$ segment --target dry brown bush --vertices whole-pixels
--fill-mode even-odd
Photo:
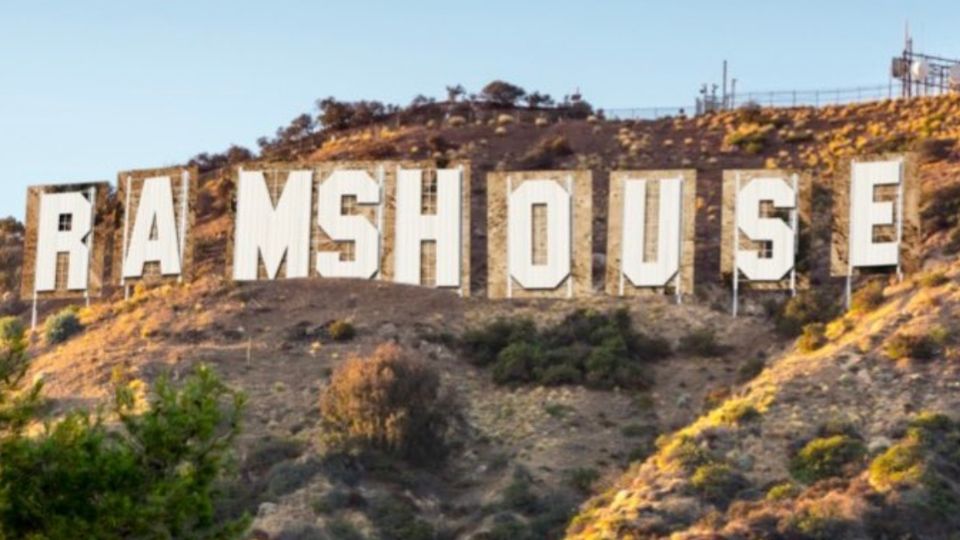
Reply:
[[[321,396],[321,413],[325,442],[335,447],[346,450],[377,450],[415,461],[438,457],[444,448],[443,440],[453,406],[451,401],[442,395],[438,374],[423,362],[412,358],[398,346],[392,343],[380,345],[369,357],[353,357],[334,371],[330,383]]]

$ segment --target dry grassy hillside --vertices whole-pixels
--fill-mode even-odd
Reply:
[[[569,530],[571,538],[656,538],[672,533],[674,538],[951,538],[957,529],[957,430],[949,423],[922,431],[916,429],[939,412],[955,419],[958,413],[957,312],[959,308],[958,264],[951,262],[933,266],[929,272],[891,285],[869,301],[863,292],[854,309],[826,325],[824,343],[814,350],[802,343],[771,363],[766,370],[724,402],[683,429],[660,438],[656,454],[633,467],[612,488],[586,505]]]
[[[960,97],[946,97],[816,109],[747,109],[695,118],[639,122],[510,120],[493,115],[474,124],[457,121],[418,125],[381,125],[327,133],[315,147],[273,148],[269,159],[339,159],[398,158],[472,161],[474,216],[485,216],[484,171],[503,169],[591,168],[595,175],[595,259],[599,270],[603,264],[607,172],[617,168],[698,168],[697,300],[679,307],[660,297],[628,302],[603,296],[569,301],[485,301],[485,223],[475,222],[473,297],[385,283],[313,279],[239,285],[224,279],[222,250],[228,233],[231,180],[223,168],[204,172],[196,233],[201,279],[185,285],[141,289],[128,301],[116,295],[78,313],[85,330],[63,344],[34,343],[31,376],[44,379],[50,417],[79,406],[94,406],[107,396],[117,371],[147,384],[166,371],[178,377],[200,361],[211,365],[249,398],[239,451],[238,474],[222,513],[252,512],[254,538],[475,538],[479,539],[596,538],[720,537],[725,538],[864,538],[918,531],[917,538],[948,538],[953,501],[960,500],[957,447],[960,428],[935,417],[919,416],[922,427],[908,425],[927,409],[959,417],[954,342],[960,271],[952,256],[958,249]],[[818,292],[784,305],[784,298],[757,297],[737,320],[726,313],[728,295],[718,277],[720,172],[735,167],[798,167],[815,171],[819,187],[829,189],[838,164],[852,156],[915,149],[921,156],[927,271],[878,292],[866,287],[857,309],[823,325],[837,303],[836,283],[818,274]],[[351,356],[367,357],[384,342],[393,342],[437,373],[452,410],[446,458],[424,466],[389,456],[366,457],[332,452],[326,447],[319,402],[333,375]],[[637,363],[636,378],[571,383],[569,379],[532,379],[512,364],[481,365],[465,346],[469,333],[500,317],[529,317],[540,329],[561,323],[574,312],[609,314],[627,307],[631,331],[663,339],[673,353]],[[887,448],[904,448],[908,458],[900,476],[870,465]],[[576,352],[593,357],[602,346],[577,344]],[[355,337],[331,331],[346,322],[355,329]],[[828,456],[807,444],[827,438]],[[834,462],[831,443],[852,457]],[[824,242],[820,225],[812,251],[822,253]],[[792,338],[806,325],[798,346]]]

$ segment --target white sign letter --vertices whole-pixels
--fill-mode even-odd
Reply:
[[[263,171],[240,171],[239,177],[233,269],[234,279],[244,281],[257,280],[261,256],[269,279],[275,279],[282,262],[286,257],[286,278],[308,277],[309,268],[310,227],[312,175],[310,170],[290,171],[282,194],[274,208]]]
[[[875,187],[879,185],[900,185],[902,180],[902,169],[900,161],[885,161],[881,162],[853,162],[851,168],[850,205],[850,230],[849,263],[851,267],[894,266],[899,262],[899,233],[896,241],[874,242],[874,227],[900,225],[895,221],[893,201],[875,201]],[[897,216],[896,220],[901,220],[903,216]]]
[[[379,271],[379,230],[364,215],[348,215],[343,213],[343,196],[355,196],[358,205],[376,205],[380,203],[380,186],[367,172],[360,170],[336,170],[318,187],[318,224],[331,240],[339,242],[351,241],[354,246],[354,260],[343,261],[339,252],[335,251],[318,252],[316,258],[316,268],[322,277],[345,277],[371,279]]]
[[[511,277],[526,289],[555,289],[569,276],[571,268],[571,194],[554,180],[530,180],[524,182],[508,196],[508,264]],[[543,206],[546,214],[546,263],[534,264],[533,257],[534,234],[533,227],[533,215],[535,206]]]
[[[436,247],[436,282],[435,287],[458,287],[460,283],[461,241],[461,171],[454,169],[441,169],[436,172],[435,199],[435,214],[424,214],[422,210],[423,190],[422,169],[404,170],[400,169],[397,176],[396,213],[395,282],[421,285],[422,242],[434,240]]]
[[[749,240],[769,242],[770,246],[769,252],[762,255],[760,251],[739,249],[739,245],[735,246],[737,267],[751,281],[779,281],[793,268],[795,256],[795,232],[791,226],[782,219],[760,217],[760,206],[763,201],[771,202],[774,208],[796,210],[796,191],[781,178],[762,177],[753,179],[736,194],[736,220],[738,232],[742,232]]]
[[[88,201],[81,192],[67,192],[63,193],[44,193],[40,195],[37,251],[35,274],[35,292],[56,291],[56,278],[58,254],[66,252],[68,256],[68,273],[66,286],[68,290],[86,290],[88,286],[89,256],[89,247],[86,240],[92,231],[92,201]]]
[[[656,260],[652,262],[644,260],[646,229],[646,193],[647,181],[630,179],[625,181],[623,187],[623,201],[622,260],[621,265],[623,273],[636,287],[657,287],[664,286],[678,273],[680,263],[681,201],[682,178],[659,179],[660,196],[659,201],[657,252]]]
[[[144,181],[136,214],[136,218],[123,264],[123,276],[129,278],[142,277],[145,262],[159,262],[161,275],[177,275],[181,273],[181,263],[179,249],[179,235],[184,231],[177,231],[173,202],[173,196],[170,176],[148,178]]]

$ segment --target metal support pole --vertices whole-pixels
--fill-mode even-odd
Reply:
[[[384,213],[383,210],[385,193],[384,174],[384,170],[383,165],[379,165],[377,173],[379,188],[379,203],[376,210],[376,214],[378,234],[378,260],[377,280],[384,280],[384,273],[379,263],[382,263],[383,257],[383,242],[382,237],[384,229],[383,224]]]
[[[723,70],[722,93],[722,108],[725,110],[729,108],[727,97],[727,60],[723,60]]]
[[[181,197],[179,243],[180,273],[178,277],[178,282],[182,283],[185,267],[186,240],[188,223],[187,219],[190,176],[188,170],[183,170],[181,174],[181,184],[182,182]]]
[[[460,281],[460,286],[458,289],[458,295],[462,297],[464,296],[464,290],[465,286],[469,291],[469,279],[465,284],[462,278],[462,269],[459,264],[458,266],[461,275],[458,277]],[[463,183],[464,173],[463,175],[464,168],[461,163],[458,167],[458,183],[460,187],[461,201],[463,200],[462,196],[464,189]],[[463,235],[463,215],[461,214],[458,223],[458,239],[462,239]],[[463,245],[461,241],[460,246],[461,250],[458,255],[462,262],[463,254]],[[468,185],[467,187],[468,191],[470,188]]]
[[[125,184],[125,200],[124,211],[123,230],[121,256],[119,262],[121,269],[121,274],[120,285],[125,289],[125,300],[127,296],[125,284],[125,273],[123,268],[124,264],[123,263],[126,259],[128,242],[129,212],[131,193],[131,185],[132,179],[128,174]]]
[[[621,234],[620,247],[619,276],[618,293],[619,296],[624,296],[625,288],[625,279],[624,266],[626,255],[625,243],[623,239],[623,233],[625,229],[624,225],[625,221],[626,211],[625,199],[623,195],[626,190],[626,179],[624,179],[621,184],[621,209],[621,227],[620,236]],[[647,180],[641,180],[645,182]]]
[[[91,204],[91,218],[90,216],[91,229],[89,237],[88,250],[88,267],[92,267],[92,259],[94,252],[94,242],[96,234],[96,186],[91,186],[88,191]],[[88,272],[87,282],[84,291],[85,304],[88,308],[90,305],[90,278]]]
[[[852,293],[853,255],[852,228],[855,221],[854,208],[852,202],[855,198],[856,185],[854,181],[853,171],[855,160],[851,162],[851,176],[849,180],[849,194],[848,199],[851,203],[848,212],[848,232],[847,241],[848,245],[847,250],[847,272],[845,284],[845,306],[848,311],[850,309]]]
[[[507,174],[506,182],[507,223],[506,236],[507,251],[506,270],[506,298],[512,298],[512,282],[513,282],[511,265],[510,264],[511,257],[510,255],[511,251],[510,232],[511,224],[509,219],[510,215],[512,186],[512,177]]]
[[[794,206],[791,212],[791,224],[794,234],[794,251],[793,255],[794,263],[791,269],[790,278],[790,283],[791,297],[796,296],[797,291],[796,282],[796,255],[798,250],[799,240],[799,228],[798,213],[799,209],[798,204],[798,176],[795,172],[791,178],[794,195]]]
[[[678,235],[678,266],[675,281],[675,300],[677,305],[682,304],[682,288],[683,248],[683,225],[685,221],[684,210],[684,178],[681,174],[679,178],[680,188],[680,206],[679,225],[681,234]]]
[[[740,189],[740,175],[738,172],[735,177],[735,185],[733,205],[733,218],[732,255],[733,259],[732,272],[732,316],[736,317],[738,313],[738,291],[739,287],[738,262],[738,256],[739,221],[737,215],[737,202]]]
[[[569,237],[572,243],[574,237],[573,226],[574,221],[573,216],[574,185],[572,175],[567,175],[566,180],[566,187],[568,195],[568,204],[570,207],[570,212],[567,213],[571,218],[569,221]],[[574,273],[571,271],[567,279],[567,298],[573,298],[573,289]]]
[[[901,158],[898,167],[898,183],[896,208],[897,218],[896,228],[897,236],[897,264],[896,271],[898,282],[903,282],[903,275],[901,262],[900,249],[903,233],[903,181],[904,177],[903,172],[903,162]]]

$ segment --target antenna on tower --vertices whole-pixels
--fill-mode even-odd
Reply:
[[[913,43],[910,31],[909,22],[908,18],[905,22],[905,51],[912,54],[912,47]]]

